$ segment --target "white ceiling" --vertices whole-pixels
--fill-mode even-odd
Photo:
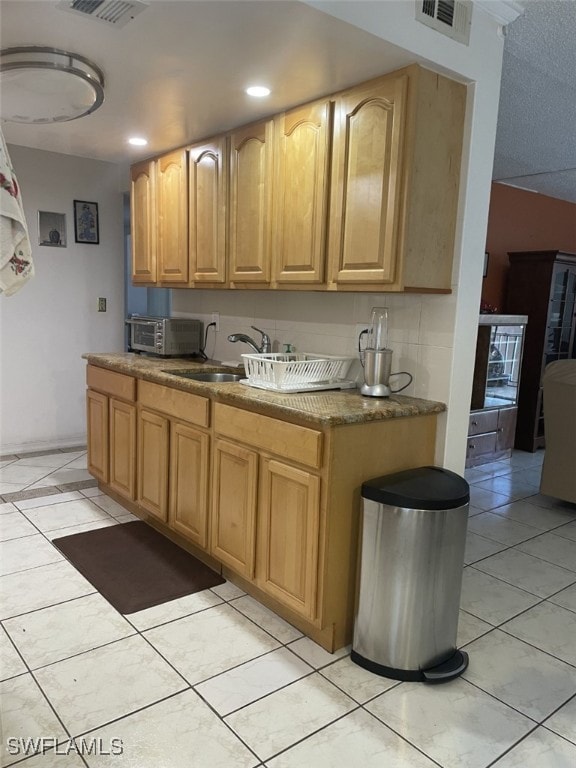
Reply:
[[[299,2],[158,0],[148,0],[150,6],[122,29],[59,9],[57,0],[0,0],[0,46],[41,45],[68,50],[88,57],[102,69],[106,79],[104,104],[96,113],[75,121],[49,125],[1,124],[8,143],[115,162],[130,163],[284,109],[410,63],[406,53],[376,37]],[[527,12],[508,27],[493,178],[576,202],[576,0],[523,0]],[[254,101],[243,93],[245,85],[263,81],[274,90],[266,101]],[[143,151],[128,147],[125,139],[134,134],[146,134],[150,143]]]
[[[57,0],[1,0],[2,23],[0,34],[1,47],[31,44],[60,48],[86,56],[103,70],[105,77],[105,102],[97,112],[76,121],[47,125],[2,124],[7,142],[117,162],[133,162],[135,157],[149,156],[226,130],[326,94],[410,62],[404,53],[374,36],[299,2],[148,0],[150,6],[122,29],[59,9]],[[244,94],[244,87],[255,82],[268,84],[274,91],[267,100],[254,100]],[[136,133],[148,136],[149,146],[139,153],[126,146],[127,137]]]
[[[523,0],[524,14],[506,28],[506,35],[493,178],[523,188],[576,203],[576,0]]]

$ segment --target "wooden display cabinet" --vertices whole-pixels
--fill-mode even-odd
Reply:
[[[515,448],[532,452],[545,445],[542,379],[545,367],[555,360],[576,358],[576,254],[554,251],[509,252],[510,268],[508,278],[507,307],[510,312],[521,312],[530,316],[526,334],[521,383],[518,402],[518,418],[515,442]]]
[[[524,315],[492,315],[486,314],[479,317],[478,331],[466,456],[466,467],[481,464],[510,456],[513,448],[521,370],[524,334],[528,317]]]

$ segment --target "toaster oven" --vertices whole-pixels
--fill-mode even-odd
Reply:
[[[129,351],[143,352],[164,357],[200,354],[201,344],[202,324],[200,320],[183,318],[171,318],[134,315],[126,321],[129,327]]]

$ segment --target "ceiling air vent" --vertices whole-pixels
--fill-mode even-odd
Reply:
[[[468,0],[416,0],[416,19],[422,23],[447,36],[468,46],[469,41],[472,3]]]
[[[121,28],[136,17],[140,13],[148,7],[148,4],[139,0],[61,0],[57,6],[59,9],[75,13],[113,26],[117,28]]]

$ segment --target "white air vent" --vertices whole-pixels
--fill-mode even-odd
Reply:
[[[144,10],[148,8],[148,4],[139,0],[61,0],[57,6],[59,9],[71,12],[120,28],[124,26]]]
[[[466,45],[469,43],[472,3],[468,0],[416,0],[416,20],[453,39]]]

